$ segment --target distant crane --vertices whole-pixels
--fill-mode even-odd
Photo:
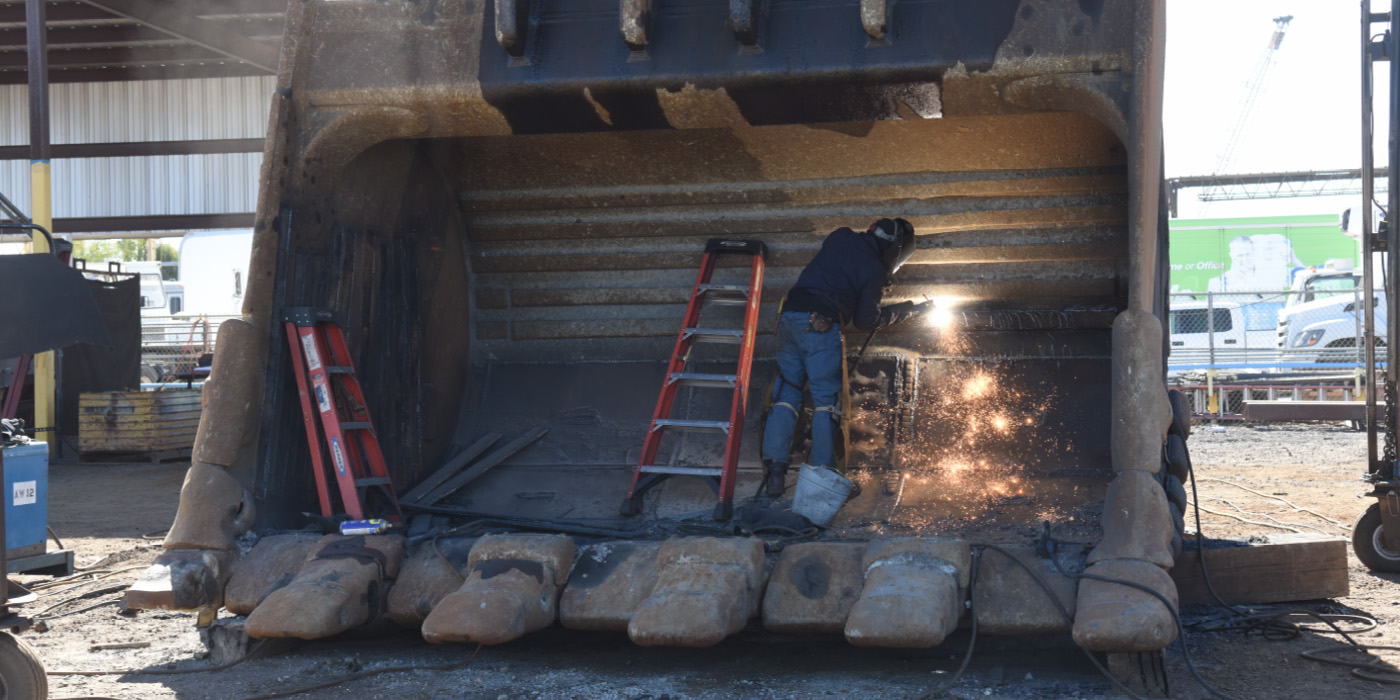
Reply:
[[[1224,148],[1211,174],[1217,176],[1227,173],[1238,145],[1249,122],[1253,108],[1265,82],[1267,76],[1274,63],[1279,48],[1293,15],[1286,15],[1272,19],[1276,26],[1265,51],[1258,61],[1245,86],[1245,94],[1239,114]],[[1202,194],[1202,200],[1208,200],[1215,193],[1213,189]]]

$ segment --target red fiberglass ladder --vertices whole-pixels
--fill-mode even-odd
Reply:
[[[373,427],[362,389],[356,377],[347,344],[333,312],[323,309],[298,307],[284,309],[284,319],[312,460],[322,515],[329,518],[335,515],[327,479],[325,455],[329,452],[344,514],[355,520],[371,517],[385,517],[392,522],[401,522],[401,513]],[[367,512],[366,502],[372,494],[377,496],[374,512]],[[324,444],[319,440],[322,432],[326,439]]]
[[[640,512],[641,498],[646,491],[672,475],[705,476],[716,490],[718,502],[714,511],[715,520],[728,520],[732,513],[732,502],[749,384],[767,248],[761,241],[716,239],[709,240],[642,450],[621,513],[630,516]],[[723,434],[726,440],[723,463],[720,467],[656,465],[656,457],[666,430],[688,431]],[[683,386],[729,389],[733,394],[728,420],[706,420],[674,419],[670,417],[678,391]],[[697,343],[739,344],[737,367],[733,374],[687,373],[686,366],[692,346]],[[720,254],[747,254],[753,258],[748,286],[711,284],[717,259]],[[705,302],[713,305],[746,306],[743,327],[739,329],[697,328]]]

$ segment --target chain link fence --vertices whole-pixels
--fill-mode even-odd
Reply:
[[[1170,340],[1169,369],[1176,371],[1207,370],[1270,370],[1343,371],[1364,368],[1365,291],[1354,285],[1353,278],[1341,278],[1335,287],[1312,287],[1296,291],[1215,292],[1171,295],[1168,325]],[[1375,293],[1375,326],[1382,334],[1375,343],[1378,348],[1384,347],[1385,311],[1382,292]]]
[[[223,321],[238,316],[211,316],[200,315],[191,317],[149,316],[141,318],[142,332],[141,373],[143,383],[156,383],[184,381],[180,375],[188,375],[196,366],[203,366],[200,359],[214,351],[218,327]]]

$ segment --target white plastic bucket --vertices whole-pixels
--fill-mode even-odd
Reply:
[[[832,469],[825,467],[815,467],[805,464],[801,466],[794,492],[792,511],[805,517],[815,525],[826,528],[846,501],[853,488],[854,484]]]

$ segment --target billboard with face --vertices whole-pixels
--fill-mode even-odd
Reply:
[[[1170,284],[1173,292],[1262,292],[1288,290],[1296,272],[1309,266],[1322,267],[1329,259],[1340,259],[1359,263],[1359,243],[1339,232],[1337,215],[1306,215],[1299,216],[1222,219],[1177,219],[1170,221]]]

